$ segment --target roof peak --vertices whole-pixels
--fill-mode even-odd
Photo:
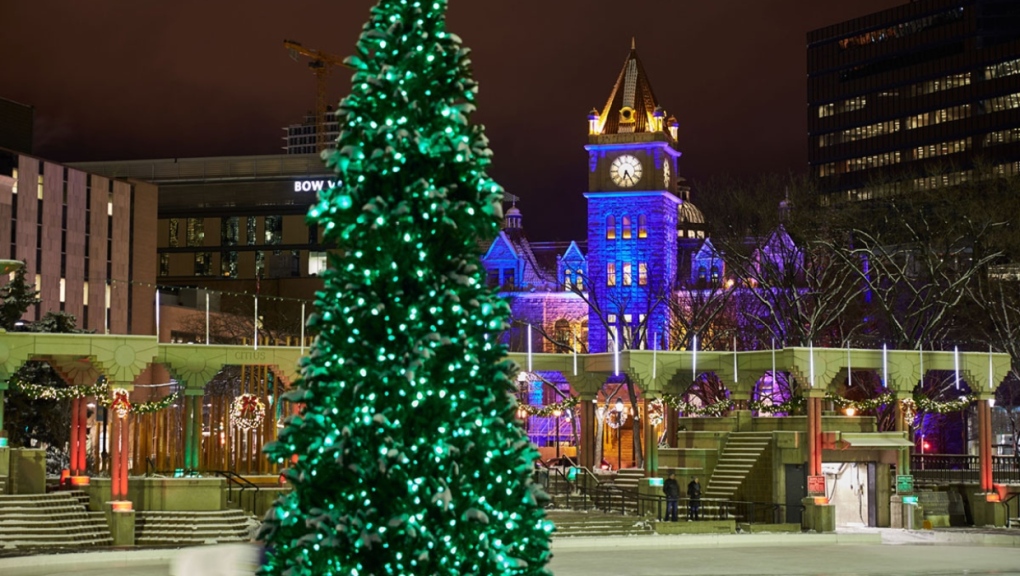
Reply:
[[[626,133],[657,132],[665,130],[665,113],[658,104],[646,72],[636,50],[636,38],[632,37],[630,50],[607,101],[601,111],[593,110],[589,117],[590,123],[590,133],[598,135]]]

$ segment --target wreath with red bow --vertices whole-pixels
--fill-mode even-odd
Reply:
[[[129,393],[126,389],[120,388],[112,390],[112,400],[110,404],[110,408],[115,411],[116,415],[120,418],[125,418],[131,410],[132,406],[129,400]]]
[[[266,407],[262,400],[257,395],[246,393],[235,398],[231,405],[230,418],[232,425],[246,431],[258,428],[264,420]]]

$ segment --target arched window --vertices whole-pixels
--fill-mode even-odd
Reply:
[[[557,346],[557,352],[567,352],[571,350],[574,343],[574,339],[571,333],[571,328],[569,322],[565,319],[560,319],[555,322],[554,329],[554,336]]]
[[[631,230],[631,220],[629,216],[624,216],[622,219],[622,239],[629,239],[632,237]]]
[[[638,216],[638,238],[641,239],[647,238],[647,232],[646,215],[642,214]]]
[[[711,284],[714,286],[719,284],[720,275],[718,267],[714,266],[711,269]]]
[[[703,283],[707,281],[707,269],[703,266],[699,266],[697,278],[698,282]]]
[[[608,215],[606,221],[606,239],[615,239],[616,237],[615,217],[612,215]]]
[[[576,272],[576,277],[575,286],[578,291],[584,291],[583,273],[581,269],[577,269]]]
[[[573,274],[571,270],[566,270],[564,277],[564,289],[569,291],[572,287],[573,283],[572,277],[573,279]]]

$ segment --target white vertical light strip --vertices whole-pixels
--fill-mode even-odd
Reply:
[[[852,376],[851,357],[851,353],[850,344],[848,340],[847,345],[847,362],[848,382],[847,386],[848,388],[852,387]]]
[[[882,354],[883,368],[883,379],[882,383],[884,388],[888,388],[888,368],[887,345],[883,344]]]
[[[205,296],[205,344],[208,345],[210,344],[210,297],[208,291],[206,291]]]
[[[258,296],[254,296],[254,338],[253,340],[254,344],[254,349],[256,349],[257,351],[258,345]]]
[[[697,380],[697,361],[698,341],[696,333],[693,337],[693,342],[692,349],[693,353],[692,358],[692,382]]]
[[[923,360],[923,346],[919,341],[919,374],[920,372],[919,380],[919,384],[923,384],[924,376],[925,376]]]
[[[577,377],[577,336],[576,334],[572,329],[571,334],[573,342],[573,375]]]
[[[809,341],[809,384],[812,389],[815,385],[815,371],[813,351],[813,343]]]
[[[300,339],[300,354],[303,355],[305,346],[305,335],[306,313],[306,305],[302,302],[301,309]]]
[[[533,364],[532,357],[533,352],[532,349],[532,328],[531,324],[528,324],[527,338],[528,356],[527,360],[528,362],[528,372],[531,373]]]
[[[954,362],[955,382],[955,386],[956,390],[960,390],[960,381],[959,362],[959,358],[958,347],[954,345]]]
[[[618,331],[613,332],[614,356],[614,376],[619,376],[619,360],[620,356],[619,343],[619,336]]]
[[[157,339],[157,343],[159,342],[160,332],[160,291],[157,289],[155,292],[155,332]]]

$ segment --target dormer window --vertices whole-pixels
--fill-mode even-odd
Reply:
[[[581,269],[578,269],[576,272],[575,286],[578,291],[583,291],[584,289],[583,274]]]
[[[612,214],[606,217],[606,238],[611,240],[616,238],[615,218]]]
[[[567,270],[565,274],[564,283],[564,290],[568,291],[572,288],[573,282],[573,274],[571,270]]]

